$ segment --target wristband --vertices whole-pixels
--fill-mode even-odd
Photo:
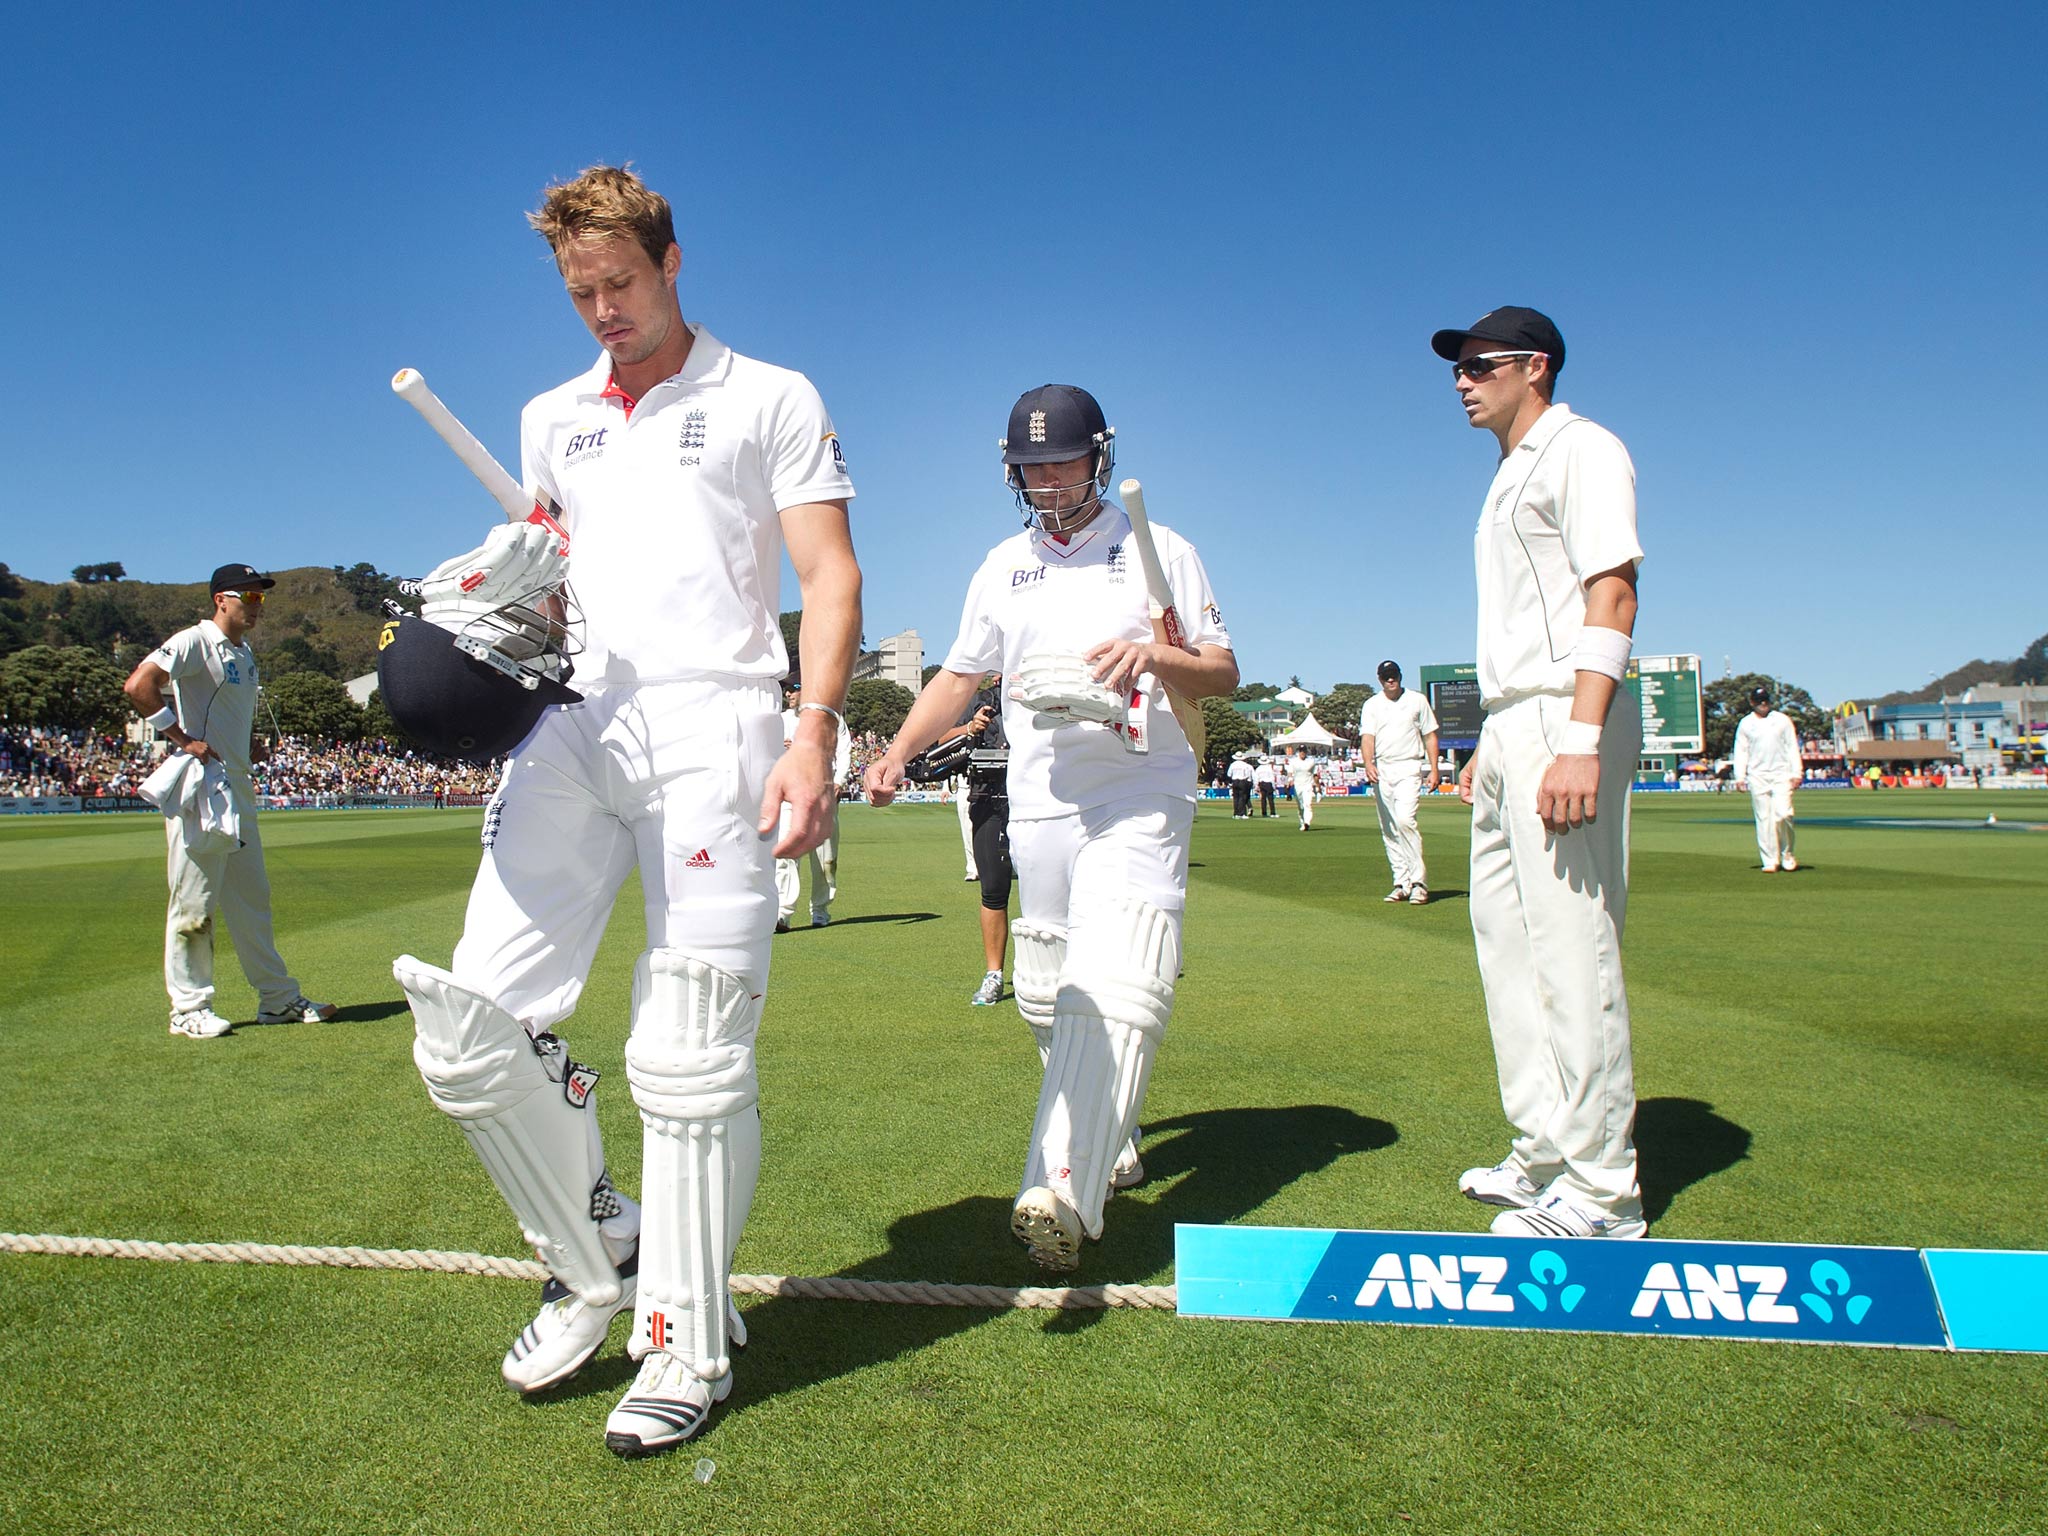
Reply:
[[[1603,729],[1602,724],[1574,719],[1565,722],[1556,755],[1598,755]]]
[[[160,733],[176,723],[177,715],[174,707],[167,704],[154,713],[145,717],[145,723]]]
[[[1570,657],[1574,670],[1595,672],[1620,682],[1623,678],[1632,647],[1632,637],[1624,632],[1600,626],[1584,626],[1581,630]]]
[[[813,702],[803,702],[798,705],[798,712],[814,711],[829,715],[834,722],[836,729],[844,729],[844,720],[841,712],[823,703]]]

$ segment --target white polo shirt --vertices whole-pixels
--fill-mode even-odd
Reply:
[[[585,374],[531,400],[521,416],[522,458],[528,488],[555,501],[571,538],[569,579],[585,620],[585,652],[576,659],[576,683],[583,686],[709,677],[780,679],[789,668],[778,620],[782,547],[779,512],[803,503],[849,499],[854,493],[836,434],[816,390],[802,374],[736,354],[700,326],[691,325],[694,340],[683,370],[651,388],[628,412],[606,355]]]
[[[1426,738],[1440,728],[1427,699],[1420,691],[1404,689],[1397,699],[1389,700],[1383,690],[1369,698],[1361,708],[1360,735],[1373,737],[1375,763],[1381,769],[1406,767],[1423,768],[1428,762]]]
[[[1100,723],[1051,723],[1010,698],[1008,685],[1024,655],[1050,651],[1078,655],[1109,639],[1152,640],[1145,581],[1122,509],[1105,500],[1102,513],[1064,545],[1035,529],[1021,532],[992,549],[970,582],[958,635],[943,664],[947,671],[972,675],[999,672],[1004,676],[1003,724],[1010,743],[1008,786],[1011,820],[1046,819],[1136,796],[1165,795],[1192,801],[1195,794],[1195,757],[1160,688],[1152,687],[1147,714],[1150,753],[1129,754],[1118,735]],[[1189,542],[1155,521],[1154,542],[1191,645],[1231,645],[1199,556]]]
[[[1634,467],[1624,447],[1612,433],[1558,403],[1547,408],[1520,443],[1503,458],[1484,502],[1475,537],[1478,596],[1477,676],[1485,709],[1537,694],[1572,695],[1576,675],[1570,659],[1586,614],[1585,583],[1595,575],[1644,558],[1637,539]]]
[[[1774,709],[1761,718],[1749,711],[1738,724],[1734,744],[1732,777],[1738,780],[1758,780],[1770,784],[1789,783],[1801,778],[1802,764],[1796,730],[1788,716]]]
[[[174,634],[152,653],[150,658],[169,675],[179,726],[189,735],[206,741],[233,777],[246,780],[251,773],[250,747],[259,693],[257,663],[249,645],[231,641],[210,618]]]
[[[1312,791],[1315,783],[1316,772],[1314,764],[1305,758],[1297,758],[1288,763],[1288,771],[1298,795]]]

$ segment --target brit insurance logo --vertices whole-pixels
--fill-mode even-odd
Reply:
[[[827,431],[821,440],[828,445],[835,469],[842,474],[847,473],[847,466],[841,443],[835,431]]]
[[[564,451],[563,468],[568,468],[603,456],[609,428],[599,428],[591,431],[578,433],[570,439]]]

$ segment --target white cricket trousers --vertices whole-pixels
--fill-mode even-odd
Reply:
[[[279,956],[274,939],[270,889],[261,844],[255,797],[250,782],[228,776],[240,825],[241,845],[235,848],[196,849],[188,845],[186,817],[166,816],[169,897],[163,971],[173,1013],[185,1013],[209,1006],[214,995],[214,914],[225,920],[241,969],[259,996],[259,1007],[281,1007],[299,997],[300,987]]]
[[[1531,1178],[1582,1204],[1628,1219],[1641,1212],[1633,1129],[1636,1102],[1621,949],[1627,890],[1630,783],[1641,749],[1641,720],[1618,690],[1601,742],[1601,771],[1596,820],[1559,836],[1547,831],[1537,815],[1538,789],[1570,711],[1570,698],[1540,695],[1489,711],[1474,760],[1470,911],[1504,1110],[1515,1132],[1511,1153]]]
[[[1795,822],[1793,804],[1793,784],[1789,781],[1765,781],[1752,776],[1749,781],[1758,847],[1762,865],[1765,870],[1777,870],[1783,861],[1794,857]]]
[[[548,1029],[574,1010],[622,881],[638,865],[648,948],[672,948],[733,974],[757,994],[766,991],[773,933],[772,839],[754,831],[767,776],[782,751],[779,699],[773,686],[733,678],[599,688],[578,704],[549,709],[514,753],[485,814],[482,858],[451,969],[461,985],[495,1001],[532,1029]]]
[[[837,894],[836,879],[838,828],[838,805],[835,799],[832,809],[829,836],[813,850],[796,860],[775,860],[775,888],[779,921],[793,916],[801,894],[802,865],[807,862],[810,870],[811,912],[814,919],[825,914]],[[786,806],[778,831],[778,839],[788,831],[789,817]]]
[[[1395,888],[1426,887],[1426,871],[1418,822],[1418,807],[1423,779],[1420,766],[1381,769],[1373,792],[1382,836]]]

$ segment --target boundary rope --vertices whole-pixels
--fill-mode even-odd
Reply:
[[[235,1263],[455,1273],[542,1282],[549,1272],[536,1261],[438,1250],[404,1250],[242,1243],[186,1243],[71,1236],[0,1233],[0,1252],[77,1257],[108,1257],[174,1262]],[[1176,1306],[1176,1287],[1120,1284],[1060,1287],[1013,1287],[909,1281],[874,1281],[847,1278],[733,1274],[730,1289],[737,1294],[894,1304],[969,1307],[999,1310],[1024,1309],[1086,1310],[1117,1308],[1173,1310]]]

